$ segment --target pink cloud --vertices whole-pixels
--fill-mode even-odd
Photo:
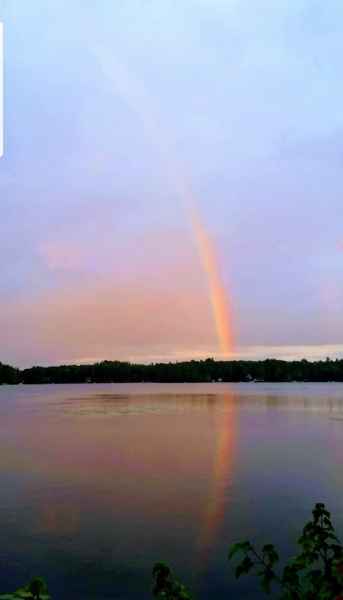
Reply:
[[[0,315],[0,326],[8,354],[5,359],[22,364],[84,361],[83,357],[91,357],[91,362],[104,359],[133,359],[147,360],[151,357],[172,357],[185,354],[190,358],[194,352],[206,353],[209,348],[217,351],[217,342],[208,295],[207,283],[194,249],[185,235],[163,232],[156,236],[142,237],[135,246],[135,256],[130,255],[130,270],[125,268],[127,253],[117,251],[107,255],[107,273],[96,273],[85,270],[83,277],[57,279],[54,289],[39,290],[36,294],[3,306]],[[51,269],[78,269],[84,264],[89,265],[83,253],[82,246],[53,243],[44,247],[44,256]]]
[[[71,271],[79,270],[85,267],[89,258],[83,247],[79,244],[66,241],[46,241],[39,248],[39,254],[48,268],[52,270]]]
[[[101,241],[91,240],[90,243],[86,240],[55,239],[57,240],[48,240],[41,244],[38,250],[41,258],[50,271],[73,272],[90,270],[94,263],[94,257],[100,254],[102,247]]]

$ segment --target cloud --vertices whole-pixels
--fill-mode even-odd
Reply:
[[[201,346],[214,338],[208,303],[206,295],[182,277],[179,282],[162,277],[158,281],[153,277],[129,281],[124,285],[99,279],[96,283],[89,280],[84,283],[40,294],[30,300],[3,308],[0,319],[2,331],[9,353],[15,354],[15,346],[20,346],[19,357],[27,363],[31,360],[41,362],[67,360],[76,360],[85,355],[101,358],[126,359],[133,355],[157,353],[170,354],[176,348]]]
[[[190,352],[209,348],[218,349],[208,296],[207,284],[195,250],[186,235],[178,232],[159,231],[157,235],[142,235],[132,243],[122,244],[121,251],[107,257],[106,266],[100,271],[93,271],[90,267],[80,274],[79,269],[84,267],[84,249],[75,243],[67,244],[63,241],[43,246],[42,253],[50,269],[67,270],[49,289],[44,288],[1,305],[0,326],[6,355],[3,359],[22,364],[80,361],[85,357],[96,359],[128,359],[132,357],[173,356],[175,352]],[[133,255],[127,268],[130,246]],[[100,256],[94,247],[94,253],[100,261]]]
[[[39,252],[45,264],[50,270],[77,271],[85,267],[89,262],[89,252],[85,251],[79,244],[65,241],[48,241],[41,244],[39,248]]]

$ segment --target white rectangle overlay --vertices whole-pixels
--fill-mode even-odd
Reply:
[[[4,146],[4,44],[3,37],[4,39],[3,28],[3,23],[0,22],[0,157],[3,156]]]

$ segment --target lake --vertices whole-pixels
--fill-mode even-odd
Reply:
[[[295,552],[294,542],[316,501],[326,502],[338,532],[343,539],[343,384],[265,384],[101,384],[0,387],[0,529],[1,533],[0,566],[0,592],[17,588],[35,574],[47,579],[53,598],[60,600],[151,599],[151,570],[154,562],[164,559],[201,600],[208,598],[262,599],[254,577],[235,581],[227,557],[228,546],[239,539],[249,539],[257,543],[275,542],[285,556]]]

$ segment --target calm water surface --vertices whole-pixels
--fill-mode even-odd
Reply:
[[[18,586],[37,573],[46,578],[55,600],[150,599],[151,567],[156,560],[165,560],[194,591],[199,599],[211,598],[259,599],[254,580],[235,582],[226,559],[228,545],[240,538],[249,538],[257,543],[274,542],[287,554],[294,552],[293,541],[316,501],[324,501],[332,512],[337,529],[343,535],[343,384],[150,384],[68,385],[0,387],[0,528],[2,541],[0,551],[0,590],[5,591]]]

